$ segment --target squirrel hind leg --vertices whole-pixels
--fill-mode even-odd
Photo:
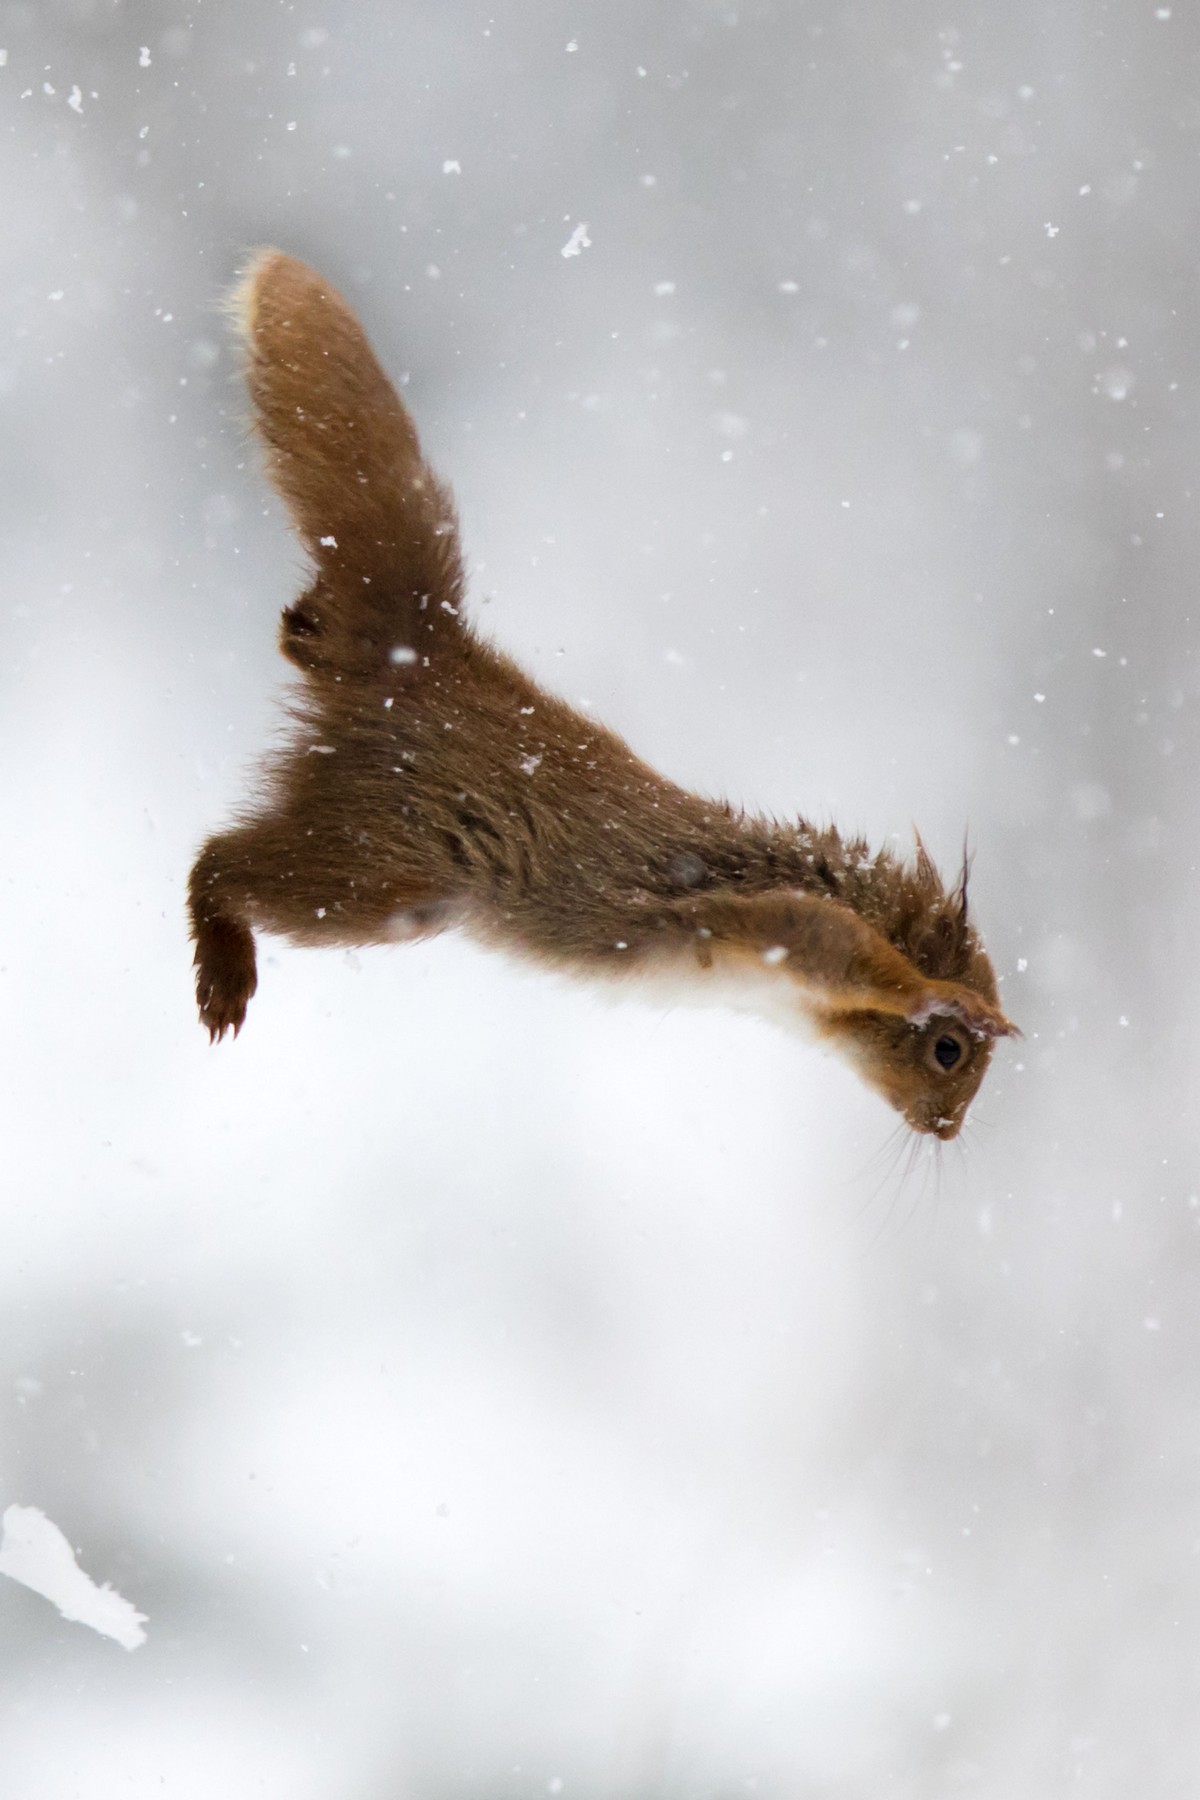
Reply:
[[[331,675],[336,677],[370,673],[382,660],[372,632],[354,628],[366,622],[337,604],[337,597],[323,580],[319,580],[282,612],[279,630],[279,648],[284,657],[305,674],[312,676]]]
[[[387,674],[395,678],[399,670],[418,664],[418,652],[408,640],[414,633],[405,629],[404,621],[395,618],[385,596],[382,605],[372,607],[352,596],[348,601],[337,585],[320,576],[298,599],[281,612],[278,647],[285,658],[309,677],[364,678]]]
[[[323,653],[322,640],[325,635],[320,612],[312,603],[310,595],[306,594],[282,612],[280,621],[279,646],[281,653],[304,673],[316,673],[328,667],[328,657]]]

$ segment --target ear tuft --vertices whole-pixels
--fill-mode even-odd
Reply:
[[[915,863],[915,873],[919,885],[930,895],[943,893],[943,886],[939,872],[928,852],[919,831],[913,827],[916,848]]]
[[[961,926],[966,929],[969,919],[968,896],[968,887],[971,865],[971,857],[965,837],[964,838],[962,862],[958,881],[953,896],[956,902]]]

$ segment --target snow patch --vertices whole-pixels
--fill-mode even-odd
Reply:
[[[81,1623],[133,1650],[145,1642],[145,1616],[107,1584],[98,1587],[77,1565],[74,1552],[62,1531],[37,1508],[10,1505],[3,1514],[0,1542],[0,1572],[51,1601],[68,1621]]]

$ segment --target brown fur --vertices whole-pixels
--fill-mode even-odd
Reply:
[[[994,1038],[1013,1029],[999,1012],[994,972],[966,912],[966,878],[949,894],[921,845],[913,867],[828,829],[750,818],[672,785],[639,760],[619,738],[545,692],[473,631],[462,615],[462,573],[451,498],[423,461],[413,425],[345,302],[313,272],[275,250],[256,257],[233,299],[247,352],[247,380],[269,469],[317,571],[311,587],[283,616],[280,648],[306,676],[291,744],[267,771],[262,799],[240,826],[207,841],[192,872],[190,892],[200,1014],[213,1039],[239,1029],[255,985],[254,929],[309,945],[387,942],[459,924],[487,942],[581,974],[685,971],[701,988],[714,969],[771,982],[817,1032],[841,1049],[916,1129],[954,1136],[984,1073]],[[955,1068],[943,1070],[933,1051],[949,1037],[959,1049]]]

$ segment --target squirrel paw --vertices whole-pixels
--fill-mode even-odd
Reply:
[[[219,1041],[230,1028],[237,1035],[244,1021],[247,1005],[257,986],[255,949],[252,934],[244,927],[230,920],[207,921],[198,934],[195,957],[197,1001],[201,1022],[208,1030],[211,1042]]]

